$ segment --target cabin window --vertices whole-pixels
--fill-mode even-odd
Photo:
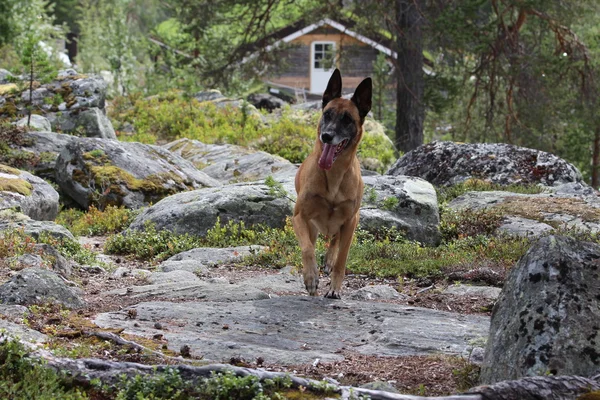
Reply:
[[[323,69],[328,70],[332,68],[334,63],[335,54],[334,47],[334,43],[314,43],[313,50],[313,56],[314,68],[319,69]]]

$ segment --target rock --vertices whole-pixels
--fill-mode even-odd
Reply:
[[[200,102],[211,101],[219,100],[222,99],[226,99],[226,98],[219,90],[213,89],[211,90],[203,91],[196,93],[193,97]]]
[[[10,210],[0,211],[0,231],[8,229],[15,229],[22,230],[24,234],[30,235],[37,240],[41,234],[50,235],[60,240],[66,239],[69,240],[75,240],[71,232],[62,226],[50,221],[38,221],[32,220],[27,216],[21,213]]]
[[[68,261],[53,247],[47,244],[37,244],[33,246],[33,252],[25,254],[15,259],[15,269],[21,269],[34,267],[41,268],[49,268],[66,278],[70,277],[72,273],[72,268]]]
[[[481,374],[481,382],[487,384],[529,376],[552,374],[561,375],[590,376],[598,371],[600,363],[600,344],[598,323],[600,316],[598,305],[600,259],[600,245],[560,236],[549,236],[538,240],[510,271],[502,292],[493,310],[490,332]]]
[[[287,104],[285,101],[273,95],[266,93],[255,93],[248,96],[248,100],[252,105],[258,109],[264,109],[270,112]]]
[[[474,144],[434,141],[409,152],[402,157],[388,170],[387,175],[404,175],[420,177],[437,186],[445,186],[457,184],[472,178],[483,179],[490,182],[503,185],[518,184],[533,184],[540,183],[547,186],[551,186],[573,182],[582,182],[582,175],[574,166],[562,159],[546,152],[505,144],[498,144],[480,143]]]
[[[387,382],[377,381],[373,381],[375,382],[370,382],[362,385],[359,387],[365,389],[381,391],[393,393],[400,393],[394,386]]]
[[[0,304],[0,315],[7,317],[14,320],[21,320],[25,317],[29,315],[30,313],[27,307],[19,305],[8,305]]]
[[[2,341],[4,334],[33,344],[38,344],[46,342],[48,340],[48,336],[35,330],[26,327],[20,324],[14,323],[0,318],[0,341]]]
[[[51,125],[47,118],[36,114],[32,114],[29,126],[31,128],[34,130],[43,131],[51,131]],[[25,117],[16,122],[16,126],[28,127],[28,117]]]
[[[226,144],[210,145],[194,140],[183,138],[163,146],[168,150],[190,161],[200,170],[213,178],[225,183],[232,183],[262,180],[269,176],[278,177],[295,176],[298,167],[281,157],[239,146]]]
[[[364,301],[369,300],[391,300],[398,299],[402,297],[400,293],[395,289],[388,285],[374,285],[372,286],[366,286],[354,291],[349,294],[350,299],[355,300],[360,300]]]
[[[136,143],[130,143],[92,138],[79,138],[69,142],[61,152],[56,162],[56,179],[61,189],[83,208],[88,208],[91,204],[116,205],[132,208],[139,208],[178,192],[209,186],[218,186],[218,182],[194,168],[192,164],[160,147]]]
[[[41,304],[47,302],[56,302],[61,304],[68,308],[82,308],[85,304],[81,296],[81,291],[67,286],[63,280],[54,272],[39,268],[27,268],[18,273],[0,287],[0,301],[4,304],[13,304],[24,305]]]
[[[85,137],[92,137],[108,139],[117,139],[114,129],[111,122],[99,108],[94,107],[83,111],[78,114],[74,123],[75,127],[71,130],[78,131],[76,130],[83,131]]]
[[[487,192],[468,192],[456,198],[449,203],[448,207],[453,210],[472,210],[493,209],[501,213],[506,218],[497,232],[531,236],[530,231],[535,230],[533,236],[540,235],[542,231],[549,232],[555,228],[564,228],[595,233],[600,231],[600,199],[597,195],[586,196],[563,193],[559,194],[550,192],[535,194],[523,194],[500,191],[489,191]]]
[[[40,177],[51,181],[55,181],[55,166],[58,155],[65,146],[72,141],[78,140],[75,136],[50,132],[35,132],[31,131],[22,134],[23,142],[20,146],[11,146],[16,150],[28,155],[27,159],[30,160],[23,168],[31,172]]]
[[[49,120],[53,129],[68,132],[75,131],[80,112],[94,108],[104,111],[107,86],[106,82],[99,76],[63,73],[54,80],[39,87],[34,90],[31,97],[35,112],[40,113]],[[14,117],[18,115],[23,116],[27,114],[27,107],[30,97],[29,90],[25,89],[21,94],[4,94],[5,106],[3,116]]]
[[[459,284],[454,284],[447,287],[442,293],[457,296],[462,296],[481,297],[494,300],[497,299],[500,294],[501,290],[500,288],[488,286],[478,286]]]
[[[127,296],[133,299],[139,300],[160,298],[174,301],[185,300],[202,300],[212,302],[236,302],[252,300],[263,300],[271,297],[265,291],[248,286],[242,286],[234,284],[215,282],[208,283],[198,279],[193,281],[165,280],[153,284],[116,289],[106,292],[107,295],[118,296]],[[179,273],[183,271],[173,271],[168,274]]]
[[[408,239],[434,245],[440,242],[439,221],[439,213],[436,192],[432,185],[424,180],[412,177],[396,176],[368,176],[363,178],[366,188],[363,197],[359,223],[361,228],[371,231],[378,231],[384,228],[396,227],[400,231],[405,232]]]
[[[142,279],[150,277],[152,274],[152,272],[147,270],[141,269],[130,269],[126,267],[119,267],[113,272],[112,277],[117,279],[125,277],[129,277],[129,276]]]
[[[135,219],[128,229],[133,230],[139,230],[144,229],[146,223],[151,222],[160,230],[169,230],[180,234],[185,233],[200,236],[206,235],[207,231],[215,226],[219,217],[221,224],[226,224],[230,221],[239,222],[243,221],[247,227],[257,224],[261,224],[273,228],[282,228],[285,224],[286,218],[291,215],[293,206],[291,200],[271,193],[271,189],[263,184],[235,184],[216,188],[208,188],[180,193],[165,198],[154,205],[144,209]]]
[[[511,236],[530,237],[538,237],[554,231],[553,227],[545,223],[530,219],[514,216],[506,216],[501,224],[495,232]]]
[[[233,355],[250,361],[262,357],[265,362],[287,365],[311,363],[317,358],[324,362],[342,360],[340,349],[348,348],[366,355],[393,356],[436,354],[466,354],[470,347],[469,342],[487,335],[489,319],[481,316],[460,315],[428,309],[406,307],[395,304],[314,298],[303,296],[288,296],[269,299],[226,303],[204,302],[145,302],[135,306],[137,317],[133,321],[128,315],[128,310],[99,314],[94,321],[100,328],[125,329],[124,333],[150,338],[157,333],[163,334],[170,350],[178,352],[183,345],[188,345],[192,356],[202,356],[205,361],[216,361],[227,362]],[[156,330],[153,325],[158,321],[166,329]]]
[[[175,270],[168,272],[159,272],[151,273],[147,281],[151,284],[174,283],[195,283],[200,282],[200,279],[192,272],[181,270]]]
[[[58,214],[59,198],[58,192],[49,184],[42,179],[35,176],[27,172],[23,171],[0,164],[0,210],[11,209],[16,209],[33,219],[38,220],[54,220]]]
[[[14,78],[13,74],[8,71],[4,69],[0,68],[0,84],[6,84],[11,82]]]
[[[158,266],[158,270],[166,272],[176,271],[199,272],[205,274],[209,273],[207,268],[214,265],[236,262],[247,256],[261,251],[265,248],[261,246],[237,246],[239,247],[219,248],[198,248],[177,254],[169,258]]]

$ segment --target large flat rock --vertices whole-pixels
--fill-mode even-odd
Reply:
[[[336,300],[298,296],[286,296],[262,300],[244,301],[232,303],[198,302],[175,303],[171,302],[145,302],[132,307],[137,310],[136,317],[131,319],[127,310],[101,314],[96,317],[95,323],[102,328],[123,328],[125,333],[147,337],[163,334],[171,350],[179,351],[182,345],[189,345],[193,355],[212,361],[223,362],[234,356],[240,356],[247,360],[263,357],[266,362],[288,365],[312,362],[317,358],[324,362],[342,359],[340,350],[345,349],[371,355],[390,356],[436,354],[466,354],[475,342],[487,336],[489,328],[489,318],[480,316],[466,316],[427,309],[364,301]]]

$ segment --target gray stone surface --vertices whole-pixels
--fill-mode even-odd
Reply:
[[[93,107],[79,113],[75,121],[75,130],[82,130],[86,137],[92,137],[108,139],[117,139],[114,129],[111,122],[101,109]]]
[[[59,153],[68,143],[77,139],[77,137],[70,135],[51,132],[47,131],[43,132],[37,132],[31,131],[23,134],[23,144],[15,148],[21,152],[31,153],[30,158],[36,161],[30,165],[26,165],[24,168],[32,172],[37,176],[53,181],[55,180],[55,163]]]
[[[447,287],[443,292],[443,294],[448,294],[452,295],[461,296],[480,297],[490,299],[497,299],[500,294],[501,290],[500,288],[489,286],[478,286],[459,284],[454,284]]]
[[[75,240],[71,232],[63,226],[50,221],[36,221],[21,213],[10,210],[0,211],[0,231],[7,229],[17,229],[21,230],[26,234],[38,239],[41,234],[48,234],[59,239],[66,239]]]
[[[29,311],[27,307],[19,305],[10,305],[0,304],[0,315],[7,317],[14,320],[22,320],[25,316],[29,315]]]
[[[11,304],[26,305],[39,304],[47,302],[56,302],[61,304],[68,308],[80,308],[85,305],[79,289],[69,287],[58,275],[51,271],[39,268],[27,268],[14,275],[9,281],[0,286],[0,301],[4,304]]]
[[[453,185],[471,178],[488,180],[494,183],[505,185],[520,183],[527,183],[531,184],[540,183],[547,186],[552,186],[572,182],[579,182],[583,180],[581,173],[572,165],[564,160],[549,153],[507,144],[478,143],[474,144],[434,141],[409,152],[402,157],[388,170],[387,174],[394,175],[404,175],[421,177],[437,186]]]
[[[509,216],[504,218],[501,224],[497,229],[496,232],[512,236],[529,237],[538,237],[548,233],[552,233],[555,229],[551,226],[545,223],[517,216]]]
[[[155,272],[151,274],[148,278],[148,283],[152,284],[173,283],[195,283],[200,282],[200,278],[192,272],[187,271],[183,270],[175,270],[168,272]]]
[[[158,298],[170,300],[199,300],[219,302],[236,302],[240,301],[268,299],[270,296],[266,292],[251,286],[243,286],[235,284],[223,283],[211,283],[197,280],[183,282],[177,280],[173,281],[164,281],[154,284],[117,289],[106,292],[107,295],[120,296],[126,296],[140,301],[151,298]]]
[[[245,301],[232,303],[196,302],[181,303],[163,302],[147,302],[133,306],[137,311],[135,320],[130,318],[127,311],[99,314],[94,323],[103,328],[124,328],[126,333],[150,337],[158,333],[163,334],[171,350],[178,351],[182,345],[190,346],[192,354],[211,361],[227,361],[233,356],[240,356],[247,360],[253,360],[260,356],[267,362],[288,365],[312,362],[317,358],[324,362],[343,359],[338,350],[345,348],[365,354],[386,356],[437,354],[466,354],[470,347],[469,342],[487,335],[489,318],[476,316],[464,316],[426,309],[399,306],[392,304],[291,296],[255,301]],[[166,329],[158,330],[154,327],[157,321]]]
[[[0,330],[5,330],[8,335],[15,338],[19,338],[24,341],[34,344],[43,343],[47,341],[48,339],[47,335],[26,327],[22,325],[18,324],[2,319],[0,319]]]
[[[375,285],[371,286],[366,286],[354,291],[349,294],[350,299],[355,300],[391,300],[398,299],[405,296],[401,295],[397,290],[388,285]]]
[[[184,138],[162,146],[168,150],[190,161],[199,169],[210,176],[224,183],[231,183],[262,180],[269,176],[277,177],[282,176],[295,176],[298,167],[285,159],[268,153],[230,144],[205,144],[196,140]]]
[[[42,179],[27,172],[11,169],[4,168],[0,164],[0,181],[9,184],[13,182],[23,185],[27,185],[30,192],[25,194],[14,191],[2,191],[0,188],[0,210],[11,209],[15,209],[35,220],[54,220],[58,214],[59,198],[59,194],[52,186]]]
[[[63,191],[83,208],[87,208],[94,202],[105,204],[123,205],[129,208],[136,208],[156,202],[165,197],[178,192],[210,186],[218,186],[220,183],[199,171],[189,162],[160,147],[136,143],[130,143],[94,138],[80,138],[71,141],[63,148],[56,162],[56,180]]]
[[[174,255],[159,265],[158,269],[162,271],[167,272],[178,270],[193,272],[201,271],[207,273],[207,267],[215,265],[235,262],[240,260],[245,257],[260,251],[264,248],[261,246],[237,246],[239,247],[221,248],[200,248],[194,249]]]
[[[363,178],[366,188],[363,197],[359,223],[361,228],[371,231],[375,231],[387,228],[395,227],[400,231],[405,232],[408,239],[428,244],[438,244],[440,239],[439,224],[439,213],[436,192],[432,185],[423,179],[403,176],[368,176]]]
[[[452,200],[447,206],[452,210],[464,210],[468,209],[477,210],[496,208],[507,218],[500,228],[499,232],[506,232],[521,235],[538,236],[543,233],[550,233],[552,228],[572,228],[583,231],[588,231],[593,233],[600,232],[600,198],[593,192],[589,195],[563,191],[559,193],[548,192],[535,194],[523,194],[501,191],[489,191],[485,192],[468,192]],[[526,217],[531,215],[537,223]]]
[[[179,233],[187,233],[204,237],[209,229],[213,228],[219,217],[221,224],[226,224],[230,221],[238,222],[243,221],[247,227],[257,224],[280,228],[284,226],[286,218],[292,214],[293,203],[287,198],[277,196],[271,193],[270,188],[263,184],[235,184],[214,188],[208,188],[175,194],[164,199],[150,207],[144,209],[134,220],[129,229],[139,230],[144,228],[145,223],[149,221],[155,224],[158,229],[164,229]]]
[[[590,376],[598,371],[600,363],[600,346],[598,322],[600,318],[599,298],[600,288],[600,245],[586,242],[579,242],[571,238],[559,236],[550,236],[539,239],[510,271],[503,290],[493,310],[490,332],[481,374],[482,383],[487,384],[529,376],[550,374],[563,375]]]
[[[32,114],[31,117],[29,127],[34,130],[43,131],[51,131],[51,126],[50,121],[46,118],[40,115]],[[28,117],[25,117],[16,122],[17,126],[27,127]]]

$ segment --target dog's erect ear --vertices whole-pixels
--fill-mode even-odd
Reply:
[[[323,95],[322,102],[322,109],[331,101],[336,98],[340,98],[342,94],[342,80],[340,71],[336,68],[331,76],[326,89]]]
[[[371,109],[372,103],[372,78],[366,78],[359,84],[350,100],[357,106],[361,120],[361,123]]]

